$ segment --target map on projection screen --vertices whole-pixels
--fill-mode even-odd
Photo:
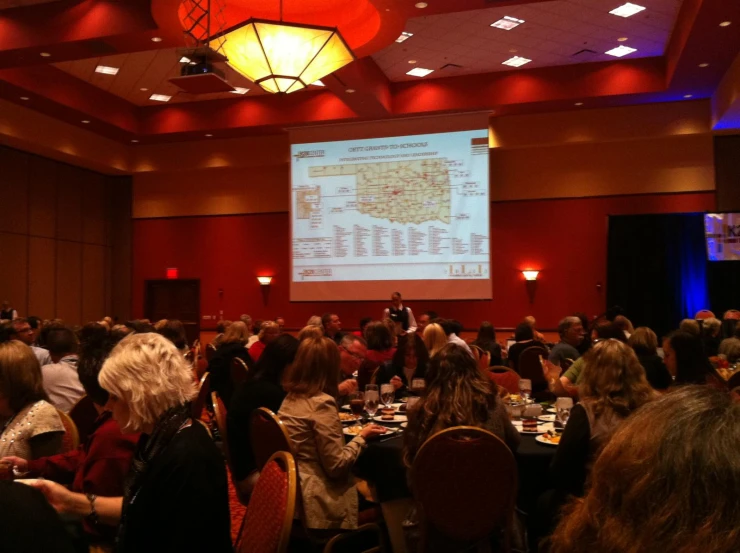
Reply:
[[[704,220],[708,259],[711,261],[736,261],[740,260],[740,213],[711,213],[705,215]]]
[[[291,197],[292,251],[292,293],[305,284],[335,283],[331,289],[309,286],[311,299],[387,299],[389,289],[404,289],[406,297],[424,298],[425,293],[449,299],[490,297],[488,130],[483,130],[292,145],[292,190]],[[361,291],[342,293],[350,288],[336,285],[342,283],[365,283]],[[303,301],[304,294],[291,293],[292,300]]]

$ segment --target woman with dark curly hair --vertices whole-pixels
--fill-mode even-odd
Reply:
[[[737,500],[740,489],[740,404],[732,401],[729,395],[707,386],[687,386],[664,396],[639,410],[621,426],[594,466],[591,487],[585,498],[573,500],[552,537],[549,552],[554,553],[635,553],[668,551],[678,553],[725,553],[740,551],[740,505]]]
[[[422,339],[417,333],[400,336],[398,347],[391,360],[384,363],[380,366],[376,375],[375,383],[379,385],[390,383],[394,385],[398,397],[404,394],[409,385],[414,378],[424,378],[426,373],[429,361],[429,355]]]
[[[409,423],[405,435],[404,462],[410,467],[419,449],[428,438],[445,429],[457,426],[476,426],[489,431],[501,438],[514,452],[520,443],[520,436],[510,421],[502,401],[493,390],[489,381],[483,376],[476,362],[467,350],[455,344],[448,344],[431,359],[426,375],[426,386],[424,395],[409,413]]]

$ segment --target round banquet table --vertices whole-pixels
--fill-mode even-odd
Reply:
[[[373,485],[380,503],[412,496],[408,486],[406,470],[402,460],[403,442],[403,435],[378,439],[369,442],[368,447],[359,458],[355,466],[355,473]],[[534,435],[521,434],[521,443],[515,455],[519,473],[519,486],[518,505],[521,510],[528,513],[533,512],[538,496],[548,488],[548,469],[557,447],[537,443]]]

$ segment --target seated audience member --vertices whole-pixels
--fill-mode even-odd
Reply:
[[[531,316],[526,316],[522,321],[527,324],[532,328],[533,334],[535,340],[544,344],[545,342],[545,336],[536,330],[536,321],[535,317]]]
[[[527,322],[523,322],[516,326],[514,337],[515,343],[508,348],[508,358],[511,368],[518,372],[518,363],[519,357],[522,352],[530,347],[538,346],[539,347],[544,347],[542,342],[535,340],[534,332],[531,326]]]
[[[698,337],[701,336],[701,328],[697,320],[691,319],[683,319],[679,326],[679,330],[693,335]]]
[[[33,345],[37,337],[27,320],[23,318],[16,318],[11,323],[12,333],[11,331],[10,339],[19,341],[30,347],[39,362],[40,366],[43,366],[52,362],[48,350],[41,347],[38,347]]]
[[[430,358],[440,351],[448,342],[445,332],[441,325],[434,323],[430,323],[425,329],[423,337],[424,344],[428,351]]]
[[[448,342],[457,344],[470,353],[471,351],[469,346],[460,336],[463,330],[462,324],[456,320],[444,320],[441,325],[447,336]]]
[[[0,430],[0,457],[11,456],[32,460],[60,453],[62,446],[62,440],[65,429],[57,411],[48,401],[48,396],[44,390],[41,369],[35,356],[28,346],[16,340],[0,343]]]
[[[582,357],[593,345],[591,333],[585,331],[581,344],[577,348],[577,349]],[[574,316],[578,317],[584,329],[588,329],[592,326],[589,322],[589,318],[585,313],[581,312],[575,312]]]
[[[331,339],[337,344],[339,344],[344,334],[341,332],[342,324],[338,315],[334,313],[325,313],[321,319],[325,335]]]
[[[172,342],[178,350],[184,355],[189,352],[187,336],[184,324],[180,320],[170,319],[172,320],[167,320],[163,326],[157,330],[158,333]]]
[[[360,320],[359,325],[359,330],[353,332],[354,335],[360,337],[364,337],[365,328],[366,328],[368,324],[373,320],[369,317],[365,317]]]
[[[740,550],[740,533],[737,528],[738,514],[737,498],[740,493],[740,465],[736,457],[740,447],[740,404],[731,401],[729,395],[704,386],[689,386],[666,395],[640,409],[625,421],[597,460],[593,468],[590,488],[585,498],[572,500],[552,537],[549,549],[551,553],[695,552],[708,553],[726,553]]]
[[[560,342],[555,345],[551,350],[548,358],[549,362],[560,367],[562,362],[568,359],[574,361],[580,357],[577,348],[583,340],[584,330],[579,317],[570,316],[561,320],[558,326],[558,330],[560,337]]]
[[[718,355],[719,351],[719,347],[721,340],[720,334],[721,328],[721,321],[713,317],[703,320],[701,335],[705,353],[707,357],[713,357]]]
[[[217,324],[216,331],[217,329],[217,334],[210,343],[217,349],[220,347],[223,342],[224,337],[225,333],[228,328],[232,323],[232,321],[226,320],[220,320]]]
[[[284,332],[285,322],[284,318],[279,316],[275,318],[275,322],[278,326],[279,333],[281,334]]]
[[[247,314],[242,314],[239,319],[242,323],[244,323],[247,328],[250,332],[251,334],[251,329],[253,325],[253,321],[251,316]]]
[[[43,326],[42,321],[39,317],[35,316],[28,316],[27,320],[32,330],[33,334],[33,339],[32,346],[38,346],[38,338]]]
[[[184,359],[171,342],[154,332],[129,336],[112,350],[99,375],[100,386],[110,394],[107,405],[123,432],[140,432],[144,435],[139,441],[123,491],[123,497],[96,497],[73,492],[50,480],[41,480],[34,483],[60,513],[81,517],[93,515],[102,523],[113,525],[120,524],[116,551],[120,553],[160,553],[165,551],[188,553],[232,553],[226,470],[223,458],[203,425],[191,419],[189,402],[195,394],[191,372]],[[195,524],[192,513],[198,513]]]
[[[357,527],[358,515],[358,493],[354,485],[351,469],[365,446],[367,438],[384,433],[385,428],[371,424],[364,428],[357,437],[346,443],[338,413],[336,400],[340,369],[340,356],[338,347],[329,337],[317,339],[307,339],[300,344],[295,361],[285,374],[283,384],[288,396],[284,399],[278,415],[284,423],[293,442],[300,483],[303,506],[307,527],[315,529],[353,529]]]
[[[252,327],[248,327],[248,331],[249,337],[247,341],[247,350],[259,340],[259,334],[262,327],[264,321],[258,319],[253,322]]]
[[[104,407],[108,403],[109,395],[99,384],[98,376],[103,363],[114,344],[104,337],[97,340],[88,339],[82,346],[77,372],[87,395],[92,400],[98,416],[85,443],[76,450],[66,453],[29,461],[16,457],[6,457],[0,460],[12,463],[19,472],[28,473],[24,477],[42,477],[69,486],[73,492],[92,494],[102,497],[117,497],[123,495],[124,484],[140,434],[123,434],[118,424]],[[112,551],[118,525],[111,525],[86,517],[82,522],[86,534],[92,544],[102,547],[104,551]]]
[[[159,331],[163,328],[164,328],[168,321],[167,319],[160,319],[160,320],[153,324],[155,331],[161,334]]]
[[[238,358],[245,362],[250,370],[254,364],[251,354],[245,348],[248,337],[245,325],[241,322],[234,322],[226,330],[221,345],[214,353],[208,364],[208,370],[210,374],[212,389],[218,393],[227,408],[229,407],[234,385],[231,379],[231,368],[234,358]]]
[[[338,388],[339,388],[338,402],[341,406],[346,403],[349,395],[356,392],[360,389],[364,390],[364,385],[360,388],[358,380],[354,378],[354,374],[360,372],[362,365],[366,362],[367,346],[364,339],[347,333],[343,338],[339,345],[340,359],[340,371]]]
[[[685,332],[677,331],[670,334],[663,340],[664,362],[676,385],[697,384],[705,384],[722,389],[726,388],[724,379],[718,374],[709,361],[706,355],[700,337]]]
[[[59,516],[48,503],[42,493],[25,484],[8,481],[0,481],[0,536],[2,536],[2,553],[80,553],[85,550],[81,547],[76,547]]]
[[[124,323],[125,326],[130,329],[131,332],[136,333],[150,333],[155,332],[154,328],[148,320],[144,319],[135,320]]]
[[[672,379],[662,359],[657,353],[658,342],[656,334],[650,329],[646,327],[638,327],[631,335],[629,339],[629,344],[635,352],[640,363],[644,369],[646,374],[646,378],[653,388],[657,390],[665,390],[669,388],[672,383]]]
[[[258,336],[258,340],[249,348],[249,355],[255,363],[260,357],[266,346],[280,336],[280,330],[278,324],[272,321],[266,321],[262,323]]]
[[[456,344],[448,344],[438,353],[431,358],[426,375],[426,387],[424,395],[409,413],[409,424],[405,434],[404,459],[406,465],[410,468],[418,451],[426,440],[440,431],[457,426],[475,426],[491,432],[503,440],[515,452],[520,442],[520,435],[511,423],[503,402],[493,390],[488,379],[483,376],[470,353]]]
[[[261,407],[265,407],[274,413],[278,412],[286,394],[282,387],[282,380],[285,369],[294,361],[299,344],[297,339],[287,334],[283,334],[266,347],[248,380],[237,387],[233,395],[227,417],[228,436],[238,436],[239,439],[230,440],[230,450],[233,469],[232,477],[238,494],[245,504],[248,500],[261,467],[256,466],[250,438],[251,433],[250,422],[252,412]]]
[[[324,334],[322,329],[318,326],[311,325],[307,325],[299,332],[298,337],[299,342],[307,338],[315,338],[322,337]]]
[[[426,373],[429,361],[429,356],[422,339],[415,333],[400,338],[398,347],[391,360],[381,364],[376,376],[375,382],[379,385],[389,383],[393,384],[398,397],[402,397],[414,378],[424,378]]]
[[[306,326],[315,326],[319,327],[323,329],[322,317],[321,317],[317,315],[312,315],[308,320],[306,324]]]
[[[485,320],[481,325],[476,340],[472,343],[485,352],[490,353],[490,359],[489,366],[498,366],[502,364],[502,347],[497,343],[496,338],[495,329],[491,323]]]
[[[46,334],[45,340],[53,363],[41,367],[44,388],[49,398],[50,403],[63,412],[68,413],[75,404],[85,393],[78,376],[78,351],[79,343],[73,331],[67,327],[52,327]]]
[[[736,323],[734,331],[734,336],[727,338],[721,342],[719,349],[719,354],[725,355],[727,361],[731,364],[736,364],[740,359],[740,323]]]
[[[421,337],[423,337],[423,333],[425,329],[433,320],[438,318],[436,312],[430,311],[426,311],[419,315],[417,319],[417,328],[416,333]]]
[[[625,338],[628,339],[634,331],[634,327],[629,319],[623,315],[617,315],[614,320],[614,324],[625,334]]]
[[[362,364],[358,378],[363,383],[370,382],[371,378],[380,365],[391,360],[396,352],[396,349],[393,344],[393,335],[388,325],[381,321],[373,321],[366,326],[364,336],[367,346],[366,361]]]
[[[81,351],[90,351],[90,347],[96,347],[100,344],[110,341],[117,344],[120,339],[113,340],[110,336],[110,333],[104,324],[104,320],[100,322],[91,322],[87,323],[78,331],[77,335]]]

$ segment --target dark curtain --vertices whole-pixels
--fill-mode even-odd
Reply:
[[[662,214],[658,215],[610,216],[609,221],[607,299],[608,306],[620,305],[635,326],[649,326],[660,336],[678,327],[681,319],[694,316],[697,311],[711,307],[709,288],[708,268],[702,214]],[[718,280],[726,278],[726,269],[712,267],[711,275]],[[733,262],[715,262],[710,265],[726,265]]]

